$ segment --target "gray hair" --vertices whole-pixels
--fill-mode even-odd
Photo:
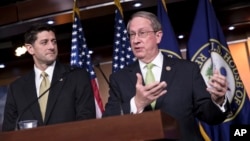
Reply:
[[[157,17],[155,14],[145,11],[140,11],[138,12],[137,12],[133,14],[128,22],[127,27],[128,32],[129,30],[129,28],[131,20],[136,17],[141,17],[147,19],[151,21],[151,25],[154,31],[158,31],[162,30],[162,26]]]

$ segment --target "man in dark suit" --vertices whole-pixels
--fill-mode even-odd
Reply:
[[[159,51],[158,46],[162,37],[161,25],[154,14],[142,11],[134,14],[128,23],[127,27],[130,39],[132,50],[138,60],[135,62],[117,72],[110,75],[110,83],[109,98],[105,108],[104,117],[121,114],[121,109],[124,114],[135,114],[154,109],[159,109],[173,117],[179,122],[181,136],[180,140],[191,141],[198,141],[203,140],[200,133],[196,120],[197,119],[204,121],[210,124],[218,124],[225,120],[229,109],[227,100],[225,96],[227,89],[227,85],[226,78],[217,71],[214,72],[207,87],[200,73],[198,65],[183,59],[174,59],[166,57]],[[154,78],[154,81],[145,85],[147,77],[148,69],[146,68],[147,64],[153,64],[152,70]],[[151,105],[155,102],[155,106]]]
[[[10,131],[16,129],[17,121],[30,120],[38,120],[38,126],[41,126],[59,123],[95,118],[95,104],[89,74],[83,69],[70,69],[70,67],[56,61],[58,53],[57,43],[54,29],[48,25],[36,24],[31,27],[25,34],[25,45],[28,52],[32,55],[34,62],[34,70],[23,77],[19,78],[9,85],[7,97],[4,114],[3,131]],[[45,93],[44,91],[40,92],[40,86],[43,78],[40,76],[42,72],[45,72],[49,82],[51,83],[45,106],[45,111],[41,112],[40,100],[46,95],[43,95],[38,101],[39,93]]]

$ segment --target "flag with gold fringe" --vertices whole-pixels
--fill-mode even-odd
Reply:
[[[226,76],[228,83],[228,90],[226,94],[226,97],[230,103],[231,107],[231,113],[226,120],[222,123],[218,125],[209,125],[199,120],[200,130],[203,137],[206,141],[230,141],[230,125],[239,125],[250,124],[250,103],[242,81],[241,80],[235,64],[228,48],[226,41],[219,23],[217,20],[214,10],[210,1],[208,0],[199,0],[199,2],[189,41],[188,42],[188,52],[187,57],[192,61],[198,63],[201,69],[201,73],[206,83],[208,82],[210,77],[213,73],[214,69],[218,70],[222,75]]]

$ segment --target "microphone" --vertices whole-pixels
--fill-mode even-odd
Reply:
[[[124,114],[122,106],[123,100],[121,98],[114,90],[107,78],[100,66],[100,63],[98,62],[96,62],[95,65],[99,70],[104,78],[110,89],[114,94],[117,99],[118,99],[119,103],[120,111],[120,115],[123,115]]]
[[[20,129],[18,125],[19,122],[23,114],[29,109],[30,109],[33,104],[34,104],[42,97],[52,88],[58,84],[60,82],[62,82],[65,77],[69,74],[75,70],[77,69],[73,67],[72,66],[69,70],[69,71],[63,73],[59,79],[57,80],[52,84],[51,84],[49,88],[47,89],[40,95],[24,108],[17,118],[16,121],[15,126],[15,130],[19,130]]]

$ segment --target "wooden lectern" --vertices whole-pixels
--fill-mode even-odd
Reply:
[[[179,135],[179,130],[178,123],[171,117],[165,114],[158,110],[155,111],[145,112],[141,114],[116,116],[99,119],[95,119],[64,123],[60,124],[51,125],[38,127],[36,128],[17,131],[13,131],[0,133],[0,140],[3,141],[101,141],[105,140],[110,141],[132,141],[153,140],[166,138],[169,139],[178,139]]]

